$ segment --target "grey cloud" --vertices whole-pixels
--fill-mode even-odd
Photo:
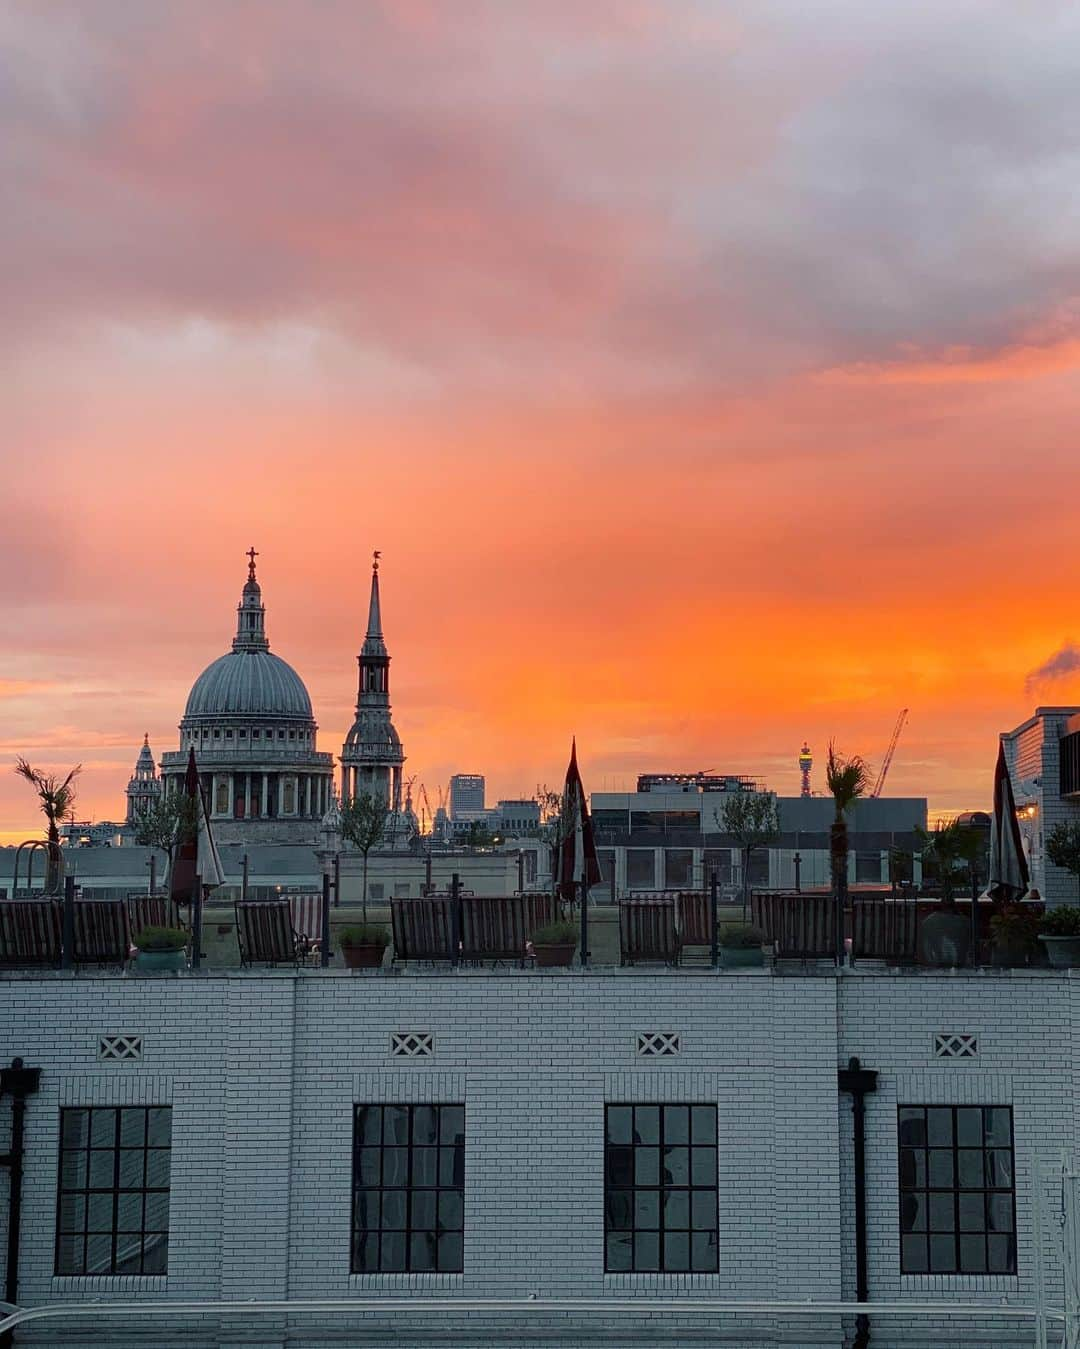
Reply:
[[[1029,693],[1044,683],[1061,679],[1080,672],[1080,649],[1073,642],[1067,642],[1044,662],[1029,673],[1025,680],[1025,691]]]

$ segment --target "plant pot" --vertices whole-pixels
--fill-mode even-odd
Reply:
[[[971,934],[969,917],[961,913],[940,909],[926,917],[919,928],[921,962],[927,965],[941,967],[957,967],[965,964],[969,954]]]
[[[540,944],[533,942],[533,950],[537,967],[551,968],[556,967],[569,967],[572,963],[577,943],[545,944]]]
[[[180,971],[187,968],[187,953],[185,949],[162,951],[151,951],[137,950],[135,963],[137,969],[152,971]]]
[[[382,966],[386,946],[378,943],[365,943],[353,945],[342,944],[340,949],[343,957],[345,966],[349,968],[378,968]]]
[[[1080,965],[1080,936],[1056,936],[1039,934],[1039,939],[1045,946],[1050,966],[1056,968],[1066,968]]]
[[[760,947],[726,947],[721,945],[719,949],[721,962],[723,968],[759,968],[764,966],[764,950]]]

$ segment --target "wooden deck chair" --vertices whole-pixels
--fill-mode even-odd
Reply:
[[[857,898],[852,901],[852,933],[851,964],[862,958],[882,959],[892,964],[913,963],[916,958],[918,931],[918,910],[916,902],[899,899],[877,899],[865,900]]]
[[[832,895],[791,892],[751,892],[751,922],[764,933],[766,942],[773,944],[777,959],[833,959],[836,952],[836,903]]]
[[[292,926],[289,899],[285,898],[261,901],[236,901],[235,907],[237,937],[242,967],[257,963],[278,964],[298,964],[303,954],[303,946]]]
[[[405,961],[450,961],[453,957],[452,945],[453,941],[452,899],[446,896],[430,896],[418,898],[391,898],[391,914],[393,941],[393,963]]]
[[[74,944],[73,959],[76,964],[124,965],[130,957],[132,946],[127,904],[125,900],[93,900],[82,899],[74,901]]]
[[[527,933],[525,904],[522,896],[500,897],[482,897],[470,896],[461,899],[461,959],[476,961],[513,961],[525,967]]]
[[[289,895],[290,914],[293,930],[304,945],[304,955],[310,961],[318,963],[321,952],[323,896],[320,892]]]
[[[62,950],[62,934],[60,904],[52,899],[6,900],[0,902],[0,964],[23,966],[60,966]]]
[[[643,899],[631,898],[620,901],[619,908],[620,938],[620,964],[631,965],[641,961],[655,962],[660,961],[673,966],[679,965],[681,946],[676,923],[676,905],[674,899]]]

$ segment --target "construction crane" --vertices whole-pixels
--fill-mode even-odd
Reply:
[[[887,751],[884,757],[871,797],[876,798],[880,796],[890,767],[892,762],[899,738],[908,717],[909,708],[903,708],[898,715]]]
[[[431,832],[434,816],[425,786],[421,783],[418,790],[418,797],[420,804],[420,827],[422,835]]]

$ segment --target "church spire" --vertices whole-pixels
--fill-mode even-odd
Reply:
[[[373,561],[367,630],[359,658],[360,675],[358,693],[358,712],[361,705],[389,707],[388,669],[389,658],[382,631],[379,580],[379,563],[380,553],[377,549],[373,555]]]
[[[381,618],[381,607],[379,585],[379,560],[381,553],[378,549],[373,552],[373,561],[368,623],[364,646],[365,650],[369,648],[376,653],[376,645],[381,653],[385,655]]]
[[[260,586],[256,578],[256,563],[257,552],[253,547],[248,550],[248,577],[243,588],[241,601],[237,610],[237,632],[232,645],[234,652],[266,651],[270,648],[265,632],[265,609],[262,603]]]

